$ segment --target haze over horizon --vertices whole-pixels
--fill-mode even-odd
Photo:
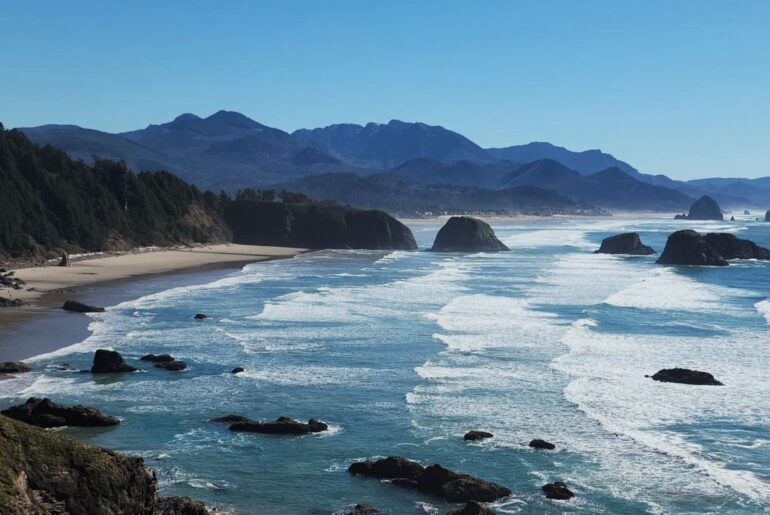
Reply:
[[[492,2],[472,6],[457,2],[336,3],[323,5],[297,1],[277,4],[238,2],[216,7],[196,2],[112,4],[83,1],[5,4],[0,10],[0,29],[10,43],[0,47],[0,61],[5,72],[0,83],[0,120],[7,128],[65,122],[114,133],[169,121],[187,111],[204,117],[221,109],[237,111],[264,124],[287,131],[344,123],[386,122],[393,119],[439,125],[462,134],[485,148],[545,141],[574,150],[601,149],[647,173],[663,173],[677,179],[719,176],[757,177],[770,175],[767,116],[770,112],[770,65],[765,58],[770,38],[765,28],[770,16],[770,4],[764,2],[667,4],[663,2],[549,2]]]

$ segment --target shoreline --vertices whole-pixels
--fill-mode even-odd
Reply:
[[[22,290],[0,289],[0,296],[23,299],[27,306],[0,309],[0,361],[18,361],[60,349],[78,342],[87,337],[91,317],[60,310],[64,300],[73,299],[106,307],[183,284],[193,285],[210,282],[252,263],[291,258],[308,251],[307,249],[228,244],[193,248],[158,250],[118,255],[89,257],[73,262],[70,268],[51,266],[16,269],[16,276],[28,282]]]

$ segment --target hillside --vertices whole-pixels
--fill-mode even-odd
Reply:
[[[545,142],[534,142],[524,145],[518,145],[500,148],[491,148],[485,149],[491,154],[498,158],[518,163],[528,163],[541,160],[549,159],[557,161],[572,170],[588,175],[613,167],[618,168],[632,176],[641,175],[636,169],[627,163],[599,150],[590,150],[577,152]]]
[[[364,126],[353,124],[340,124],[314,129],[302,129],[295,131],[292,135],[298,142],[316,148],[341,160],[357,166],[376,169],[386,169],[398,166],[411,159],[425,158],[447,163],[463,160],[474,161],[494,161],[495,159],[479,146],[462,135],[439,126],[433,126],[422,123],[409,123],[392,119],[388,124],[369,123]]]

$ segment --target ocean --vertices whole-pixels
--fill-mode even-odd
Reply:
[[[728,232],[770,247],[770,225],[741,215],[736,222],[675,222],[670,215],[514,221],[492,224],[499,238],[511,248],[510,253],[442,254],[427,252],[440,225],[423,221],[412,226],[420,252],[326,251],[304,254],[292,259],[255,264],[225,275],[202,274],[205,284],[164,278],[164,289],[121,303],[91,317],[90,334],[84,341],[29,360],[36,372],[0,382],[0,407],[42,395],[64,404],[86,403],[122,420],[111,429],[63,429],[65,433],[108,448],[143,457],[158,474],[162,495],[186,495],[231,512],[249,514],[343,514],[354,503],[368,503],[389,514],[443,513],[458,506],[427,495],[346,473],[347,465],[359,459],[397,455],[471,474],[508,486],[514,495],[492,507],[499,513],[753,513],[770,511],[770,264],[749,260],[715,268],[656,266],[656,256],[624,257],[592,254],[604,236],[636,230],[644,242],[661,252],[668,234],[680,228]],[[299,437],[233,433],[208,419],[231,413],[256,419],[317,418],[331,425],[328,433]],[[97,377],[57,367],[62,363],[86,370],[97,348],[112,348],[144,371],[119,377]],[[657,383],[644,375],[676,366],[711,372],[725,386],[717,387]],[[137,360],[146,353],[169,353],[189,364],[185,372],[171,373]],[[548,501],[541,493],[542,484],[563,480],[577,495],[570,502]],[[495,438],[467,444],[462,435],[473,428],[492,432]],[[526,445],[534,437],[556,443],[556,451],[534,451]],[[191,318],[198,311],[210,317],[199,323]],[[235,366],[245,367],[245,373],[230,374]]]

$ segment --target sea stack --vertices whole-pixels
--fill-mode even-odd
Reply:
[[[747,259],[770,260],[770,250],[764,247],[759,246],[750,240],[737,238],[734,234],[728,233],[708,233],[704,238],[706,242],[727,260],[736,259]]]
[[[492,228],[485,222],[475,218],[463,216],[455,216],[450,218],[438,232],[431,250],[437,252],[497,252],[510,250],[496,237]]]
[[[687,219],[692,220],[714,220],[723,221],[724,219],[722,212],[717,202],[712,198],[710,196],[704,195],[694,202],[691,206],[688,214]]]
[[[717,250],[707,243],[699,233],[693,230],[682,230],[672,233],[668,238],[665,247],[657,262],[658,264],[675,265],[725,266],[729,264]]]
[[[656,253],[652,248],[642,243],[638,233],[634,232],[620,234],[606,238],[602,242],[600,248],[594,253],[611,254],[642,255],[650,255]]]
[[[765,216],[765,220],[766,222],[770,222],[770,208],[768,211],[767,209]]]

